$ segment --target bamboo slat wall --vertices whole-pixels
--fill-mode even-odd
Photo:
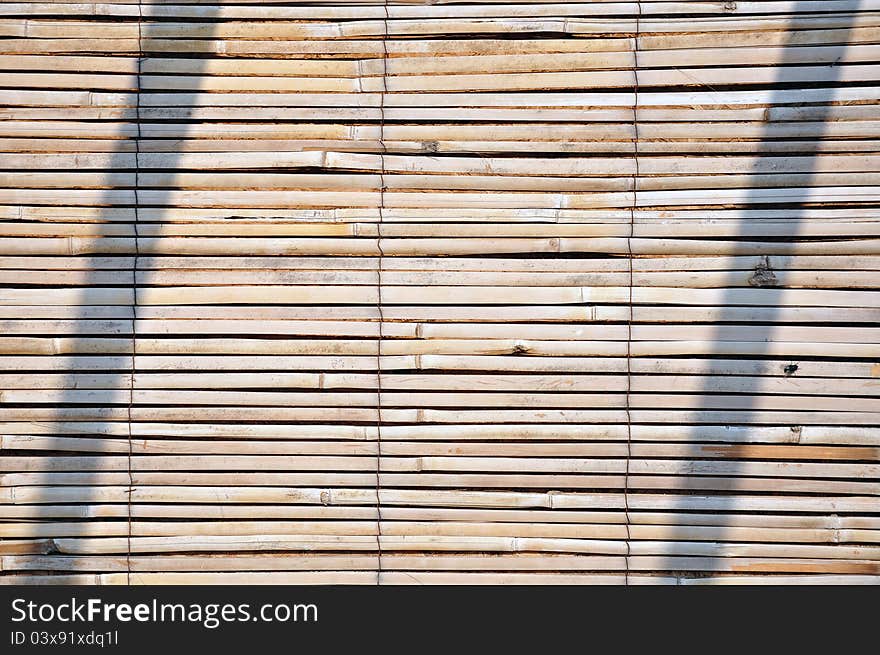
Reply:
[[[560,2],[142,0],[5,2],[0,5],[0,559],[3,583],[573,583],[880,582],[880,239],[880,1]]]

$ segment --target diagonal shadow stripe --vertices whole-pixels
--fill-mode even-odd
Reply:
[[[185,126],[192,120],[200,90],[162,91],[174,95],[174,102],[159,108],[144,102],[143,78],[149,71],[149,63],[163,59],[184,57],[193,63],[190,76],[202,79],[208,58],[187,51],[191,39],[180,40],[176,50],[150,49],[150,25],[178,19],[169,18],[161,3],[146,3],[140,0],[137,5],[123,5],[130,10],[124,18],[113,18],[114,23],[138,26],[138,52],[111,54],[132,58],[133,88],[125,93],[119,143],[102,171],[111,184],[99,201],[97,247],[87,249],[75,268],[86,271],[75,310],[80,312],[70,331],[70,353],[62,369],[67,371],[57,405],[55,445],[68,436],[121,439],[128,440],[127,471],[111,468],[106,473],[101,470],[102,457],[96,457],[97,464],[74,472],[54,473],[44,467],[32,483],[45,494],[34,498],[33,519],[59,520],[59,504],[71,501],[64,498],[64,488],[78,487],[75,504],[66,505],[60,514],[67,519],[86,522],[98,518],[111,520],[116,526],[113,534],[131,539],[132,503],[104,493],[107,487],[123,488],[128,499],[135,484],[131,477],[131,433],[138,317],[137,288],[149,282],[150,259],[141,256],[139,228],[144,223],[143,210],[150,210],[149,222],[162,223],[173,187],[152,188],[141,185],[140,165],[145,125],[175,124]],[[131,582],[130,540],[126,557],[114,557],[106,568],[88,563],[88,556],[53,566],[52,571],[127,572],[126,581]],[[112,400],[97,404],[88,398],[88,392],[78,389],[79,375],[97,370],[106,374],[100,389],[113,389]],[[114,320],[112,354],[102,365],[88,354],[96,339],[107,337],[98,318]],[[201,5],[197,21],[207,25],[200,40],[212,41],[218,23],[220,5]],[[71,452],[69,444],[55,451],[50,442],[45,455],[94,456],[95,451]],[[99,305],[109,287],[127,298],[126,304]],[[60,554],[55,537],[43,541],[39,550],[50,556]],[[151,203],[141,203],[140,191],[151,190]],[[180,168],[172,158],[165,170],[174,173]],[[186,149],[182,144],[168,153],[181,155]],[[88,417],[85,425],[79,425],[77,413]],[[125,236],[118,236],[118,226],[125,226]],[[112,458],[126,457],[126,453],[113,452]]]
[[[737,239],[742,245],[749,240],[750,209],[784,209],[787,213],[788,239],[796,242],[803,227],[806,209],[812,201],[810,195],[820,153],[822,134],[818,134],[796,156],[809,159],[809,163],[799,176],[800,197],[783,205],[768,204],[759,179],[765,172],[761,166],[766,160],[789,157],[792,153],[780,153],[773,147],[775,123],[774,108],[792,105],[791,91],[784,76],[788,65],[804,65],[797,53],[799,44],[797,18],[806,15],[815,15],[815,2],[794,2],[790,12],[793,18],[783,45],[782,61],[777,64],[777,82],[773,85],[763,134],[756,155],[756,164],[752,173],[754,183],[745,185],[751,190],[743,200]],[[862,4],[861,0],[855,0],[838,9],[850,20],[845,26],[836,29],[836,42],[832,47],[830,74],[823,83],[812,85],[809,97],[803,100],[810,105],[810,120],[821,124],[827,129],[840,85],[842,67],[837,64],[846,54],[854,21]],[[734,488],[725,489],[728,493],[718,493],[719,485],[705,487],[698,472],[687,471],[680,474],[685,478],[679,502],[673,512],[685,515],[695,510],[688,500],[689,496],[716,493],[716,501],[712,512],[721,516],[733,514],[738,510]],[[720,343],[740,326],[742,306],[738,298],[741,291],[741,272],[730,270],[719,306],[721,317],[715,321],[713,343]],[[792,360],[775,358],[770,351],[775,329],[784,316],[783,304],[765,306],[760,323],[749,324],[759,333],[749,339],[761,343],[764,352],[756,351],[749,357],[772,363],[782,371]],[[705,405],[695,410],[693,417],[696,428],[686,436],[691,451],[684,457],[690,462],[704,458],[699,425],[718,423],[711,399],[716,392],[710,369],[706,375],[699,393]],[[738,419],[735,424],[721,427],[761,430],[762,424],[757,402],[762,390],[757,386],[739,397],[745,405],[737,411]],[[772,272],[772,257],[761,258],[749,284],[758,287],[777,287]],[[662,575],[672,573],[678,581],[693,576],[695,571],[679,571],[681,553],[673,550],[665,555],[657,573]],[[670,530],[669,539],[672,545],[695,540],[687,526],[679,525]],[[705,557],[701,571],[724,570],[725,556]],[[721,531],[712,541],[725,543],[729,526],[721,518],[717,523]],[[724,355],[710,353],[705,357],[711,361]],[[750,254],[747,246],[732,255]],[[726,477],[737,479],[737,470],[731,470]],[[799,426],[791,425],[790,429],[797,430]]]

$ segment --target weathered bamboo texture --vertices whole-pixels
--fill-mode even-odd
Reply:
[[[878,0],[711,2],[542,2],[185,0],[0,3],[0,581],[14,583],[552,583],[880,583],[880,12]]]

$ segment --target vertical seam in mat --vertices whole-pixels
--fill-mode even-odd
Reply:
[[[127,460],[128,486],[127,495],[126,582],[131,585],[132,498],[133,490],[132,455],[133,448],[132,439],[132,413],[134,396],[135,360],[137,348],[137,273],[139,261],[139,182],[139,161],[141,132],[140,117],[140,102],[142,63],[144,56],[142,32],[143,0],[138,1],[137,29],[138,37],[135,86],[135,117],[136,133],[134,141],[134,222],[133,226],[135,251],[131,272],[132,295],[131,314],[131,358],[127,415],[127,429],[128,437]]]
[[[626,394],[625,399],[626,421],[626,454],[623,498],[624,504],[626,536],[625,563],[624,573],[626,586],[630,584],[631,537],[629,495],[630,469],[632,450],[632,415],[631,408],[632,386],[632,340],[634,316],[633,294],[634,274],[634,266],[632,242],[634,236],[635,216],[638,202],[639,168],[639,48],[642,8],[638,1],[635,22],[635,36],[633,42],[633,141],[633,173],[631,190],[632,200],[630,215],[629,233],[627,238],[628,280],[628,307],[626,365]]]
[[[376,273],[377,294],[376,298],[378,318],[378,335],[376,353],[376,378],[377,382],[376,395],[376,480],[375,497],[376,509],[377,585],[381,584],[382,570],[382,522],[380,493],[381,486],[382,444],[381,434],[382,426],[382,353],[384,316],[382,298],[383,246],[382,242],[386,187],[385,174],[385,156],[387,149],[385,142],[385,95],[387,91],[386,81],[388,52],[387,41],[389,34],[389,13],[387,0],[384,0],[383,6],[384,16],[383,20],[382,49],[382,67],[379,109],[380,129],[379,139],[380,151],[380,187],[377,230],[377,245],[378,255]]]

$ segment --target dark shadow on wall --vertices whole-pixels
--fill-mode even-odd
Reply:
[[[101,125],[118,123],[123,134],[105,167],[88,172],[104,173],[110,181],[99,203],[95,236],[100,245],[78,255],[77,270],[85,271],[77,306],[68,310],[77,314],[65,336],[70,339],[58,401],[54,406],[56,426],[51,436],[60,450],[54,451],[50,440],[41,456],[82,457],[92,460],[73,471],[53,472],[44,466],[31,480],[38,490],[29,518],[46,523],[101,521],[115,523],[114,538],[129,539],[133,507],[127,499],[137,481],[130,478],[131,410],[133,402],[138,310],[136,289],[148,282],[151,257],[140,254],[145,237],[139,230],[146,223],[160,224],[171,201],[172,187],[149,188],[141,179],[145,172],[177,172],[176,154],[186,150],[187,126],[193,119],[211,45],[190,51],[189,44],[211,44],[218,24],[218,5],[187,5],[199,14],[197,19],[170,18],[162,12],[164,2],[124,6],[137,9],[124,19],[115,16],[111,22],[138,25],[138,52],[101,53],[110,56],[133,56],[136,65],[135,88],[127,92],[123,118],[94,120]],[[103,554],[114,559],[105,566],[80,560],[65,563],[59,558],[70,554],[59,534],[39,540],[36,551],[49,556],[48,566],[32,568],[58,574],[131,573],[130,548]],[[153,63],[166,59],[187,59],[191,63],[187,73],[195,82],[190,90],[170,91],[152,84],[144,88],[144,78],[157,73]],[[205,23],[209,26],[199,39],[181,39],[173,50],[156,49],[151,43],[157,24],[183,21]],[[149,126],[178,124],[180,136],[164,138],[165,144],[157,149],[168,154],[170,160],[159,168],[142,169],[140,154],[156,152],[159,141]],[[63,442],[71,437],[118,441],[113,451],[75,450]],[[94,299],[107,287],[131,294],[125,305],[98,306]],[[77,388],[83,375],[102,374],[98,399],[88,398],[89,390]],[[110,353],[91,353],[96,339],[114,340]],[[173,101],[161,105],[145,95],[160,93],[174,96]],[[124,490],[108,497],[102,490],[108,486]],[[141,203],[140,192],[151,190],[150,203]],[[56,492],[60,487],[75,494],[65,499]],[[78,412],[88,415],[85,426],[77,423]],[[108,318],[114,321],[111,335],[104,331]],[[97,362],[96,357],[112,359],[109,364]]]
[[[787,239],[797,242],[801,231],[812,183],[815,178],[823,133],[818,133],[797,152],[780,152],[773,147],[775,122],[774,107],[800,105],[792,99],[792,87],[809,87],[810,94],[803,104],[809,106],[809,121],[827,126],[840,85],[840,61],[846,53],[856,16],[862,5],[860,1],[846,3],[846,10],[840,9],[840,15],[848,19],[846,24],[835,29],[835,39],[829,59],[834,63],[823,65],[832,72],[820,83],[794,85],[786,82],[785,71],[789,65],[806,65],[796,54],[800,44],[797,16],[826,15],[830,12],[815,13],[815,2],[795,2],[791,12],[794,17],[786,38],[781,62],[775,65],[779,72],[769,103],[764,133],[755,156],[757,164],[751,173],[756,182],[743,200],[737,239],[743,248],[732,255],[747,255],[756,261],[756,269],[749,282],[752,288],[785,288],[776,281],[772,271],[772,255],[767,259],[748,253],[748,242],[755,239],[749,236],[749,210],[774,209],[784,210],[788,224]],[[712,342],[718,344],[727,340],[745,325],[757,333],[749,338],[756,348],[748,358],[772,363],[782,371],[792,360],[772,356],[771,347],[774,331],[784,312],[782,305],[768,305],[762,308],[748,307],[736,304],[742,290],[743,272],[732,270],[724,286]],[[769,204],[761,193],[762,162],[791,156],[809,158],[809,164],[798,174],[802,196],[784,204]],[[679,492],[684,494],[672,511],[683,515],[693,511],[687,495],[716,495],[720,502],[717,508],[709,512],[721,517],[737,511],[734,498],[736,487],[703,486],[701,480],[712,480],[689,471],[680,474],[686,481]],[[710,370],[706,374],[700,393],[704,405],[694,410],[695,428],[686,438],[691,450],[683,457],[689,462],[705,459],[698,425],[718,425],[717,413],[709,399],[717,393]],[[688,553],[678,552],[673,545],[657,569],[658,574],[688,577],[715,570],[728,559],[723,556],[702,558],[705,564],[699,571],[682,571],[677,557],[686,557]],[[760,412],[756,404],[762,390],[756,387],[752,393],[741,392],[737,421],[721,427],[746,428],[756,423]],[[696,540],[686,525],[676,525],[668,538],[674,544]],[[743,310],[761,309],[761,321],[743,324]],[[722,532],[710,541],[724,543],[729,523],[720,518],[717,524]],[[711,361],[728,358],[722,353],[709,353],[702,357]],[[733,480],[738,473],[732,469],[725,477]]]

